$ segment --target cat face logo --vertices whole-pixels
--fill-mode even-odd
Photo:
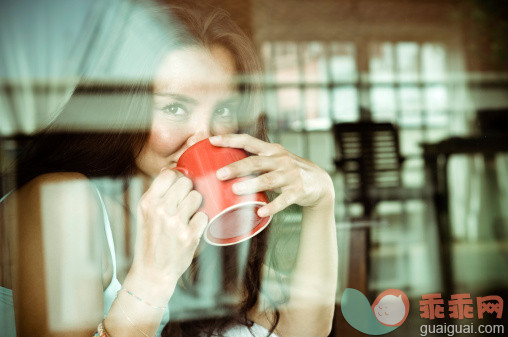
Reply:
[[[372,306],[373,311],[377,320],[384,325],[389,326],[400,326],[406,320],[409,310],[409,301],[406,295],[402,291],[395,289],[388,289],[383,292],[377,297]]]
[[[355,289],[347,288],[342,296],[341,305],[343,316],[350,325],[357,330],[366,334],[373,335],[381,335],[392,331],[404,323],[409,313],[409,300],[405,293],[397,289],[389,289],[384,291],[379,295],[371,306],[366,298],[362,293]]]

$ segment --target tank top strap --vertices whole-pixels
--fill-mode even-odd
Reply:
[[[113,275],[110,283],[104,291],[103,295],[104,307],[104,316],[105,318],[110,309],[116,296],[118,291],[121,289],[121,285],[117,278],[117,269],[116,256],[114,242],[112,233],[111,224],[107,212],[104,201],[100,192],[98,188],[92,183],[96,191],[100,201],[102,209],[103,217],[104,227],[113,265]]]
[[[103,216],[104,227],[108,244],[108,248],[109,248],[112,259],[113,267],[113,275],[112,282],[117,279],[117,273],[116,256],[115,249],[112,232],[111,226],[105,205],[101,194],[96,186],[92,183],[97,193],[101,204]]]

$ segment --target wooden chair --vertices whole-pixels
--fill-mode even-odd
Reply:
[[[398,130],[393,124],[389,123],[359,122],[357,123],[338,123],[333,126],[336,148],[338,156],[335,162],[336,168],[343,173],[348,203],[359,203],[363,205],[363,213],[366,218],[372,219],[374,208],[379,201],[386,200],[397,200],[401,198],[400,193],[402,186],[401,172],[404,159],[400,154]]]
[[[368,297],[369,291],[368,285],[369,273],[370,230],[373,223],[383,223],[374,217],[375,206],[380,202],[387,200],[404,200],[408,198],[421,198],[423,190],[403,188],[401,175],[404,158],[400,152],[398,128],[390,123],[377,123],[370,121],[362,121],[351,123],[338,123],[333,125],[333,131],[337,156],[334,162],[337,170],[342,172],[344,178],[345,196],[346,204],[360,203],[363,207],[363,213],[361,217],[351,219],[350,244],[348,266],[348,276],[345,287],[358,289]],[[338,307],[335,324],[336,333],[349,336],[356,336],[357,332],[343,320]]]

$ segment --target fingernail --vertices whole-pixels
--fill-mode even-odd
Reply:
[[[160,173],[163,173],[161,172],[165,171],[170,169],[167,167],[162,167],[162,170],[161,168]]]
[[[241,183],[237,183],[232,186],[233,191],[235,194],[239,194],[243,192],[244,192],[245,188],[245,186]]]
[[[218,179],[222,180],[226,179],[229,175],[230,172],[229,169],[225,168],[220,168],[222,169],[217,170],[216,175]]]
[[[268,211],[267,209],[263,207],[263,208],[258,209],[257,213],[259,217],[264,217],[268,216]]]
[[[221,138],[221,136],[214,136],[209,138],[210,143],[214,144],[219,142]]]

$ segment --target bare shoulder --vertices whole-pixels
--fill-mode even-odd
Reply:
[[[94,197],[94,189],[89,179],[83,174],[76,172],[57,172],[55,173],[49,173],[40,175],[30,181],[20,188],[16,193],[16,197],[23,199],[34,197],[34,196],[39,197],[41,193],[48,191],[56,193],[62,193],[83,192],[88,193],[90,197]]]
[[[47,184],[56,184],[73,182],[77,183],[86,184],[90,183],[89,179],[84,175],[78,172],[56,172],[52,173],[48,173],[40,175],[31,180],[22,187],[19,191],[21,193],[32,190],[38,189]]]
[[[90,180],[83,174],[76,172],[59,172],[55,173],[49,173],[37,176],[17,190],[12,192],[0,206],[9,215],[14,216],[14,212],[18,220],[28,219],[33,220],[34,217],[40,217],[43,209],[54,211],[58,209],[64,210],[70,207],[74,210],[83,209],[93,215],[98,211],[98,202],[97,193]]]

